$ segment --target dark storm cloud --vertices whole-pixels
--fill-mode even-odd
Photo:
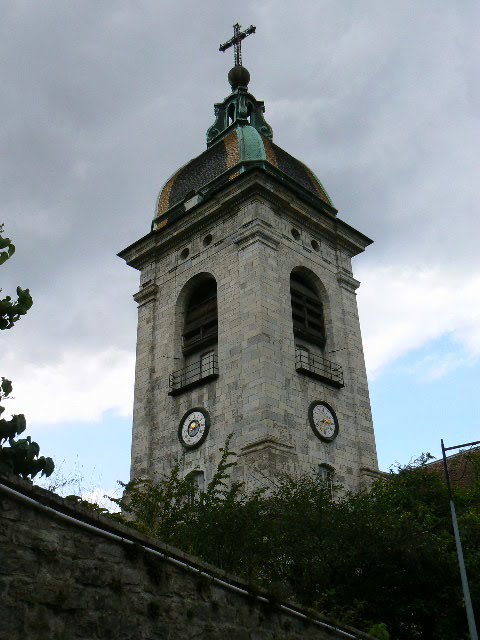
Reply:
[[[443,263],[447,245],[450,259],[459,268],[476,262],[476,219],[471,215],[477,201],[478,93],[475,71],[478,52],[473,30],[479,14],[473,3],[419,3],[246,2],[236,16],[224,3],[92,2],[20,2],[5,2],[0,44],[2,84],[0,104],[0,216],[19,249],[15,259],[2,268],[2,286],[9,291],[18,283],[31,288],[36,302],[29,317],[8,337],[9,344],[46,360],[69,346],[95,350],[111,345],[131,350],[135,339],[135,309],[130,297],[136,286],[136,274],[123,265],[115,253],[149,231],[156,196],[165,179],[180,165],[204,149],[204,133],[213,120],[213,103],[228,94],[226,74],[231,65],[230,53],[218,54],[218,43],[230,37],[232,22],[255,23],[258,32],[245,43],[244,62],[252,74],[251,91],[265,103],[277,143],[309,164],[325,185],[344,218],[377,241],[361,261],[408,264]]]

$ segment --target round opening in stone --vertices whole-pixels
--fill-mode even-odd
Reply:
[[[316,240],[312,239],[311,241],[311,245],[313,249],[317,252],[319,252],[320,248],[320,246],[318,242]]]
[[[291,234],[292,236],[295,240],[299,240],[300,238],[300,233],[296,228],[292,228],[291,230]]]
[[[180,254],[180,258],[183,260],[185,260],[189,255],[189,250],[188,248],[184,248],[181,252]]]
[[[203,246],[207,247],[208,246],[210,245],[213,239],[213,238],[212,234],[208,234],[204,237],[203,242]]]

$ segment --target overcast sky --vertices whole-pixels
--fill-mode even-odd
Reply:
[[[87,1],[80,2],[3,0],[0,31],[1,94],[0,99],[0,219],[17,247],[16,256],[1,268],[2,295],[28,285],[35,301],[32,310],[12,331],[2,332],[0,374],[14,380],[15,399],[7,408],[26,413],[30,434],[41,443],[42,452],[55,456],[69,475],[74,457],[94,484],[103,489],[128,476],[136,321],[136,309],[132,297],[139,276],[115,254],[149,231],[158,191],[176,168],[205,149],[205,132],[213,121],[213,104],[230,93],[226,77],[232,63],[231,53],[218,53],[218,45],[232,36],[232,23],[255,24],[258,31],[244,43],[243,60],[251,75],[250,91],[264,103],[276,143],[308,164],[321,179],[343,219],[376,241],[354,262],[355,276],[363,282],[358,295],[381,468],[407,460],[425,450],[438,455],[440,436],[450,444],[479,439],[480,271],[478,252],[479,150],[480,146],[479,5],[469,1],[243,1],[233,13],[229,2]]]

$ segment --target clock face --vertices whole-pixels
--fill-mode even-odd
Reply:
[[[309,408],[309,419],[312,429],[317,437],[324,441],[329,442],[333,441],[337,436],[339,428],[337,418],[333,409],[330,405],[325,402],[313,402]]]
[[[180,441],[186,448],[193,449],[198,447],[203,443],[207,436],[210,424],[208,413],[204,408],[192,408],[183,417],[179,424],[178,435]]]

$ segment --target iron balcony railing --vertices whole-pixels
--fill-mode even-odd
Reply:
[[[296,347],[295,354],[295,358],[296,370],[301,373],[320,380],[332,386],[339,388],[344,387],[344,383],[343,370],[341,366],[328,360],[319,354],[313,353],[305,348]]]
[[[187,389],[203,384],[218,377],[218,359],[216,354],[212,352],[202,356],[195,362],[185,367],[170,374],[169,379],[169,395],[175,395],[182,392]]]

